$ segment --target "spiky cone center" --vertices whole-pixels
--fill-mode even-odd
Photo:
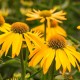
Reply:
[[[1,14],[0,16],[0,26],[4,24],[5,22],[4,18]]]
[[[17,22],[13,23],[11,27],[11,31],[13,31],[15,33],[20,33],[18,34],[26,33],[29,29],[28,25],[22,22]]]
[[[48,41],[48,46],[53,49],[61,49],[65,47],[66,45],[66,40],[63,36],[59,35],[54,35],[56,36],[52,36]]]
[[[51,12],[47,10],[42,10],[44,11],[41,11],[39,15],[42,17],[50,17],[51,16]]]

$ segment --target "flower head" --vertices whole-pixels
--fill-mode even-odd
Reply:
[[[12,44],[12,58],[14,58],[15,56],[18,56],[20,52],[23,43],[24,44],[25,41],[25,44],[27,45],[30,52],[32,49],[31,41],[33,41],[37,45],[34,39],[36,38],[35,35],[27,31],[29,31],[29,28],[28,25],[22,22],[16,22],[12,24],[9,32],[6,32],[6,33],[0,35],[0,44],[2,44],[2,47],[1,48],[0,56],[2,56],[4,52],[6,56],[8,52],[10,47],[11,47]],[[31,35],[29,36],[28,33]],[[31,37],[30,37],[31,36]]]
[[[50,27],[50,20],[53,20],[54,22],[54,20],[60,23],[62,23],[61,19],[62,20],[66,20],[66,18],[64,17],[66,14],[66,13],[62,11],[56,12],[55,13],[56,9],[55,7],[54,9],[50,10],[41,10],[43,11],[37,10],[39,11],[33,10],[33,12],[30,12],[26,14],[28,17],[31,17],[26,19],[27,20],[33,20],[40,19],[40,22],[45,22],[43,21],[47,20],[47,26]]]
[[[76,51],[74,47],[67,45],[67,41],[66,40],[63,36],[59,35],[55,34],[57,35],[53,35],[49,38],[47,43],[42,45],[41,48],[37,49],[34,50],[29,56],[29,58],[32,60],[29,62],[29,66],[34,66],[38,64],[40,64],[43,69],[43,73],[46,74],[50,67],[53,62],[53,59],[55,61],[56,65],[55,64],[56,70],[60,69],[61,66],[63,70],[63,74],[67,69],[70,73],[71,69],[71,64],[74,68],[75,67],[77,66],[80,71],[80,68],[78,62],[80,62],[80,53]]]
[[[49,36],[53,34],[58,34],[61,35],[65,37],[67,36],[66,31],[64,29],[59,26],[59,24],[56,21],[52,21],[50,22],[50,28],[49,27],[46,27],[46,35],[48,39]],[[42,36],[44,35],[44,24],[42,24],[31,29],[32,32],[34,32],[34,33],[40,33],[40,35],[42,35]],[[43,35],[42,34],[43,34]]]
[[[17,23],[13,23],[11,27],[11,31],[13,31],[15,33],[20,33],[18,34],[27,33],[25,32],[29,31],[29,26],[28,28],[27,24],[20,22],[15,22]]]
[[[56,35],[58,36],[54,36],[54,38],[52,35],[48,41],[48,46],[54,49],[61,49],[65,47],[66,45],[66,41],[64,37],[60,36]]]
[[[55,34],[55,33],[63,36],[66,37],[67,35],[65,30],[59,26],[59,24],[55,21],[51,21],[51,25],[49,29],[47,26],[47,36],[54,34]]]
[[[10,30],[11,25],[7,23],[6,24],[4,18],[0,13],[0,29],[2,32],[6,32]]]

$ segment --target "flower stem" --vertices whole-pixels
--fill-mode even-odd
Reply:
[[[44,41],[46,41],[46,30],[47,24],[47,20],[45,18],[44,27]]]
[[[21,76],[22,80],[25,80],[25,70],[23,57],[23,50],[21,50],[20,54],[21,66],[21,71],[22,69]]]
[[[68,38],[72,41],[77,44],[80,44],[80,42],[76,39],[71,36],[68,35]]]
[[[54,78],[55,66],[55,61],[53,59],[53,62],[50,67],[48,73],[48,79],[46,80],[54,80],[55,76]]]

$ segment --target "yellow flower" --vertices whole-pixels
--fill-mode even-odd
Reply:
[[[52,35],[54,33],[55,34],[56,33],[65,37],[67,36],[66,31],[62,28],[60,27],[56,21],[51,21],[51,25],[49,29],[47,26],[47,36]]]
[[[7,23],[5,23],[5,21],[2,15],[0,13],[0,31],[4,32],[8,32],[10,29],[11,25]]]
[[[65,37],[67,36],[66,31],[62,28],[60,27],[56,21],[51,21],[50,29],[49,27],[46,27],[46,35],[47,37],[53,34],[57,34],[61,35]],[[44,34],[44,24],[42,24],[38,26],[31,29],[32,32],[36,33],[40,33],[40,35]]]
[[[32,47],[31,42],[32,40],[35,44],[36,45],[38,44],[33,40],[36,38],[35,35],[27,31],[29,31],[29,28],[27,24],[20,22],[16,22],[11,25],[11,30],[10,31],[5,33],[1,35],[0,36],[0,46],[2,43],[1,51],[0,52],[0,56],[4,55],[2,54],[5,53],[5,57],[6,56],[9,50],[9,49],[11,46],[12,44],[12,58],[14,58],[14,57],[19,55],[22,45],[23,44],[25,43],[28,47],[28,48],[31,53]],[[31,34],[32,37],[29,36],[28,33]]]
[[[42,45],[41,48],[38,48],[33,51],[29,56],[29,58],[32,60],[29,62],[29,66],[33,66],[33,67],[37,65],[39,62],[40,65],[43,69],[43,73],[46,74],[50,67],[54,59],[56,66],[55,64],[56,70],[57,70],[61,68],[62,66],[63,72],[64,74],[67,69],[70,73],[71,69],[71,64],[74,68],[75,67],[77,66],[80,71],[80,68],[78,62],[80,62],[80,53],[76,51],[74,47],[69,45],[68,46],[66,40],[63,36],[59,35],[55,34],[57,35],[53,35],[49,38],[47,43]]]
[[[27,8],[27,9],[22,7],[21,9],[20,7],[20,10],[21,14],[25,15],[26,13],[31,11],[31,8]]]
[[[44,33],[44,24],[37,26],[31,29],[31,32],[36,34],[36,32],[39,37],[43,37]]]
[[[54,20],[60,23],[62,23],[61,19],[62,20],[66,20],[65,15],[67,14],[61,10],[62,11],[56,12],[56,8],[55,8],[51,10],[41,10],[43,11],[38,10],[38,11],[33,9],[33,12],[30,12],[26,14],[28,17],[31,17],[26,19],[27,20],[33,20],[40,19],[40,22],[45,22],[43,21],[47,20],[47,26],[50,27],[50,20]]]
[[[80,26],[77,26],[77,29],[80,29]]]
[[[9,15],[10,11],[7,7],[7,9],[3,8],[1,9],[0,10],[0,14],[1,14],[6,17],[7,16]]]

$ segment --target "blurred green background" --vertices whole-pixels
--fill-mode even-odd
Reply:
[[[37,20],[33,21],[26,21],[26,14],[29,10],[33,9],[42,10],[47,9],[51,9],[55,7],[59,8],[57,9],[59,10],[63,10],[67,13],[66,17],[67,19],[65,22],[64,20],[62,24],[59,25],[62,26],[64,28],[69,36],[75,40],[72,41],[76,40],[80,40],[80,32],[78,29],[77,31],[77,26],[80,25],[80,0],[0,0],[0,12],[5,18],[6,22],[12,24],[14,22],[19,21],[27,23],[30,27],[31,28],[36,26],[40,24]],[[6,78],[11,77],[12,77],[12,76],[15,71],[20,69],[20,64],[18,60],[16,59],[12,59],[9,57],[2,57],[4,58],[0,59],[0,71],[1,75],[5,78],[3,79],[6,80]],[[80,79],[79,74],[80,76],[80,73],[74,71],[75,77],[74,75],[75,80],[79,80]],[[29,70],[29,69],[27,70],[31,72],[34,70]],[[1,76],[0,75],[0,80],[1,80]],[[38,80],[40,79],[36,79],[34,80]],[[15,65],[19,64],[18,65],[18,66]]]

